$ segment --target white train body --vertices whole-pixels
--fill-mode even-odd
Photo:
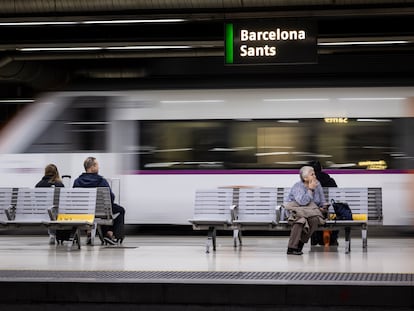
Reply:
[[[126,224],[175,224],[188,225],[193,212],[194,192],[199,189],[239,185],[246,186],[270,186],[288,187],[298,180],[298,168],[309,160],[318,158],[340,187],[382,187],[384,225],[401,226],[412,225],[414,218],[414,198],[411,193],[414,185],[411,143],[414,88],[396,87],[387,88],[248,89],[76,92],[49,94],[30,106],[0,132],[0,187],[33,187],[42,176],[44,167],[49,163],[56,163],[61,174],[73,176],[71,181],[67,180],[68,186],[83,172],[83,161],[88,156],[96,156],[100,164],[100,173],[111,180],[118,202],[127,209]],[[384,131],[387,135],[387,146],[378,144]],[[365,122],[363,127],[357,122]],[[369,145],[370,140],[377,143]]]

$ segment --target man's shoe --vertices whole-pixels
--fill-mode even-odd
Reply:
[[[114,240],[108,237],[104,237],[104,240],[106,244],[114,245],[118,245],[117,244],[116,240]]]
[[[302,255],[303,253],[303,252],[297,249],[292,248],[288,248],[287,253],[289,255]]]
[[[301,252],[302,252],[303,246],[304,248],[304,243],[301,241],[299,241],[297,250]]]

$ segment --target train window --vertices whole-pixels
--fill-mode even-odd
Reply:
[[[140,161],[142,168],[147,169],[155,168],[159,169],[172,168],[178,169],[195,168],[203,167],[208,168],[219,168],[224,166],[224,159],[221,151],[227,146],[228,139],[227,136],[227,127],[226,123],[214,121],[150,121],[141,123],[140,136]]]
[[[299,119],[295,120],[219,120],[145,121],[137,122],[140,150],[137,163],[140,169],[146,170],[157,169],[277,169],[296,168],[314,159],[319,159],[326,168],[383,169],[400,167],[398,155],[404,154],[404,149],[397,138],[402,135],[401,119],[374,120],[370,119],[348,119],[344,122],[328,122],[324,119]]]
[[[53,120],[42,120],[42,123],[47,125],[42,132],[26,150],[26,152],[31,152],[35,153],[42,152],[53,152],[57,153],[64,152],[83,152],[87,151],[104,152],[107,150],[107,136],[109,122],[107,120],[107,98],[98,96],[83,96],[73,98],[70,102],[66,103],[66,108],[61,111]]]

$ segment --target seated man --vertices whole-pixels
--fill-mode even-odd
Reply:
[[[74,182],[73,187],[93,188],[96,187],[108,187],[110,190],[112,209],[113,214],[120,214],[114,219],[112,228],[105,227],[104,238],[105,242],[109,244],[115,245],[118,241],[122,242],[124,235],[124,225],[125,209],[114,202],[115,196],[112,191],[106,179],[102,176],[98,174],[99,170],[99,165],[97,160],[93,157],[88,157],[84,162],[85,173],[82,173]]]
[[[289,240],[287,254],[296,255],[303,255],[302,249],[304,245],[309,239],[312,234],[317,228],[319,224],[325,224],[323,213],[327,213],[326,200],[321,186],[316,177],[314,170],[311,166],[303,166],[300,170],[300,181],[294,184],[289,193],[284,204],[284,206],[290,213],[289,221],[292,222],[292,227]]]

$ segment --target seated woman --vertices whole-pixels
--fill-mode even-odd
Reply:
[[[64,187],[64,184],[63,184],[59,174],[57,166],[54,164],[48,164],[45,168],[44,172],[44,176],[42,178],[35,186],[36,187]],[[49,239],[49,244],[53,246],[56,242],[56,230],[50,229],[48,229]]]
[[[289,240],[287,254],[292,255],[301,255],[303,254],[302,250],[305,243],[307,243],[310,237],[320,224],[325,224],[324,214],[327,214],[326,201],[323,191],[323,189],[317,179],[313,167],[309,166],[303,166],[300,170],[300,181],[294,184],[289,193],[284,204],[284,206],[290,213],[289,221],[292,223],[292,227]]]

